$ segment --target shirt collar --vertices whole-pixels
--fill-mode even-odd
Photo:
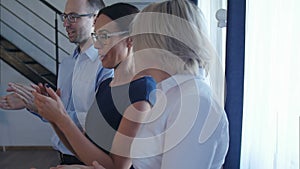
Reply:
[[[91,45],[91,46],[85,49],[80,51],[79,56],[79,59],[82,60],[89,59],[93,62],[97,60],[98,58],[98,53],[97,49],[94,48],[94,45]],[[77,51],[79,47],[77,47],[76,49]],[[74,58],[77,59],[78,57]]]
[[[199,75],[196,76],[191,74],[176,74],[164,80],[157,84],[157,88],[161,89],[162,91],[166,92],[172,88],[178,86],[183,83],[190,80],[194,79],[198,79],[205,80],[205,74],[203,69],[201,67],[199,70]]]
[[[191,75],[178,74],[174,75],[164,80],[157,84],[157,88],[161,89],[162,91],[166,92],[172,88],[178,86],[186,81],[190,80],[191,79],[195,78],[195,76]]]
[[[91,45],[90,47],[83,51],[81,51],[80,55],[82,56],[80,57],[85,56],[91,60],[93,63],[97,58],[98,60],[98,53],[97,49],[94,48],[94,45]]]

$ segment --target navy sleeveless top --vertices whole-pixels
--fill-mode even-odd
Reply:
[[[156,82],[152,77],[146,76],[139,79],[133,81],[128,84],[118,86],[110,87],[109,85],[113,78],[108,78],[100,84],[98,91],[96,95],[96,102],[93,106],[98,110],[89,111],[86,118],[86,136],[96,145],[105,152],[109,154],[116,131],[117,131],[125,110],[132,104],[139,101],[145,101],[149,102],[152,107],[155,102],[155,92],[151,92],[156,89]]]

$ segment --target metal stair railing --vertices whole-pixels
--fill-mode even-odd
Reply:
[[[58,26],[58,20],[57,15],[59,15],[63,13],[57,9],[52,5],[45,0],[40,0],[40,1],[55,12],[55,40],[56,56],[56,73],[58,72],[59,62],[59,53],[58,38],[58,31],[59,33]]]

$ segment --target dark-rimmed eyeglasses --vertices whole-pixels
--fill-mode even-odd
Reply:
[[[119,36],[129,34],[129,31],[111,32],[113,33],[107,31],[103,30],[104,31],[100,31],[97,33],[91,33],[91,34],[93,41],[94,44],[99,43],[97,44],[103,45],[107,45],[108,43],[108,39],[114,36]]]
[[[60,15],[61,19],[62,23],[63,22],[67,19],[68,22],[71,23],[75,23],[77,18],[86,17],[91,17],[95,15],[93,13],[85,14],[74,14],[76,13],[66,14],[64,13]]]

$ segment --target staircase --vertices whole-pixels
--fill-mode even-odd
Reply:
[[[59,21],[60,10],[54,6],[63,6],[58,2],[51,4],[46,0],[32,0],[28,1],[18,0],[0,0],[0,60],[6,63],[35,84],[40,83],[46,83],[56,90],[58,66],[61,61],[62,60],[70,55],[70,51],[74,50],[74,44],[69,43],[62,22]]]
[[[42,65],[40,64],[35,60],[23,52],[14,45],[7,40],[1,36],[0,37],[0,58],[5,62],[31,81],[36,84],[39,83],[48,84],[54,89],[56,89],[57,78],[55,74],[54,74]]]

